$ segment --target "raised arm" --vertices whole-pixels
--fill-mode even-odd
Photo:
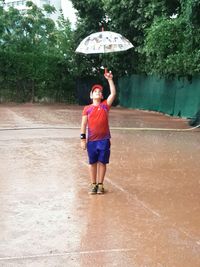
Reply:
[[[107,99],[107,103],[110,107],[111,106],[116,96],[116,90],[115,85],[113,79],[113,74],[111,72],[107,72],[109,73],[104,74],[104,76],[108,81],[110,89],[110,93]]]

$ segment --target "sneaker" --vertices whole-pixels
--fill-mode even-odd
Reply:
[[[89,194],[96,194],[97,192],[97,184],[92,183],[90,186],[89,190]]]
[[[97,194],[104,194],[104,189],[103,184],[99,184],[96,186],[98,186],[97,190]]]

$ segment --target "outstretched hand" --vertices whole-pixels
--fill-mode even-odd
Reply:
[[[104,73],[104,77],[108,80],[112,80],[113,79],[113,75],[111,71]]]

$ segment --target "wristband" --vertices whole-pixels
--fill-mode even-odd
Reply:
[[[80,134],[80,139],[86,139],[86,134]]]

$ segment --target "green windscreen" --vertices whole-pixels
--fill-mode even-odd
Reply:
[[[119,79],[118,84],[119,89],[120,93],[120,105],[126,107],[131,108],[148,110],[160,112],[174,116],[191,117],[195,115],[200,108],[200,81],[199,77],[194,77],[191,82],[186,79],[175,79],[173,80],[161,79],[154,76],[136,75],[133,75]]]

